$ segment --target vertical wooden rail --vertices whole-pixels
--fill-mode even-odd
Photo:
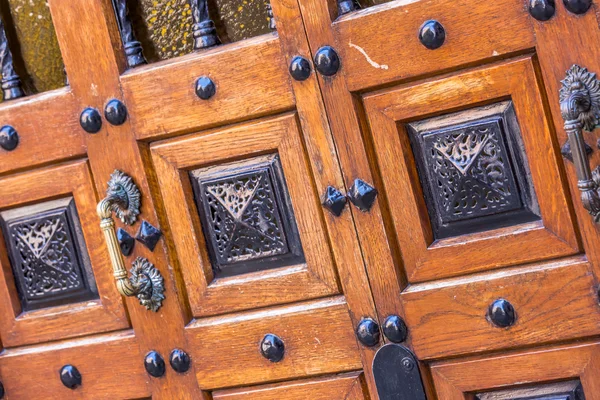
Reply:
[[[86,107],[94,107],[103,114],[105,103],[114,98],[122,100],[120,85],[120,74],[126,67],[126,60],[111,0],[50,0],[49,4],[72,92],[79,101],[81,111]],[[143,363],[145,354],[152,350],[158,351],[167,362],[171,350],[178,347],[185,350],[184,326],[192,317],[178,293],[174,276],[169,268],[165,243],[162,239],[153,253],[142,245],[136,246],[134,256],[144,256],[159,269],[165,279],[166,298],[161,309],[156,313],[147,311],[134,297],[126,299],[132,326],[140,344],[139,362]],[[118,167],[132,177],[142,193],[142,203],[140,221],[129,230],[133,235],[138,228],[142,219],[159,228],[159,223],[144,167],[141,152],[128,122],[120,126],[112,126],[103,119],[103,128],[96,134],[88,134],[81,130],[87,141],[88,155],[99,198],[103,197],[110,174]],[[153,399],[195,399],[203,397],[192,371],[185,374],[176,374],[169,369],[163,378],[148,378]],[[80,115],[72,115],[75,120]]]

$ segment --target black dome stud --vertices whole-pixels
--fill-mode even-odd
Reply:
[[[320,73],[325,76],[333,76],[339,71],[340,67],[340,60],[338,55],[336,51],[330,46],[322,46],[317,52],[314,58],[314,62],[316,70]]]
[[[177,373],[184,373],[188,371],[190,367],[191,361],[189,355],[184,351],[180,349],[175,349],[171,352],[169,360],[171,366]]]
[[[94,134],[100,131],[102,126],[102,119],[100,114],[98,110],[89,106],[88,108],[84,109],[80,116],[80,124],[83,129],[90,134]]]
[[[165,373],[166,368],[164,360],[162,356],[158,352],[154,351],[150,351],[144,358],[144,365],[147,372],[152,376],[157,378],[162,377]]]
[[[132,253],[135,243],[135,239],[126,231],[122,228],[117,229],[117,237],[119,244],[121,252],[124,256],[128,256]]]
[[[285,352],[285,346],[283,341],[277,336],[273,334],[267,334],[261,342],[260,347],[261,354],[267,359],[272,362],[278,362],[282,360],[284,356]]]
[[[371,347],[375,346],[379,343],[380,339],[380,331],[379,326],[376,321],[370,318],[365,318],[360,321],[357,327],[356,332],[357,337],[362,344],[366,346]]]
[[[11,151],[15,149],[18,145],[19,141],[19,136],[16,130],[12,126],[8,125],[4,125],[0,130],[0,147],[7,151]]]
[[[124,103],[117,99],[112,99],[106,105],[104,114],[107,121],[113,125],[122,125],[126,121],[128,114],[127,109]]]
[[[66,365],[61,368],[59,373],[60,379],[64,386],[70,389],[74,389],[82,384],[82,377],[80,373],[76,367],[72,365]]]
[[[200,99],[204,100],[208,100],[216,94],[216,86],[210,78],[206,76],[202,76],[196,80],[196,85],[195,90],[196,94]]]
[[[427,20],[421,27],[419,33],[419,40],[427,49],[434,50],[440,47],[444,44],[446,36],[445,30],[441,23],[435,20]]]
[[[555,13],[555,0],[529,0],[529,12],[532,17],[539,21],[546,21],[553,17]]]
[[[592,0],[563,0],[566,9],[572,13],[579,15],[584,14],[588,11],[592,4]]]
[[[382,329],[385,336],[391,341],[395,343],[399,343],[403,342],[407,339],[408,333],[408,329],[403,319],[396,315],[392,315],[387,317],[385,321]]]
[[[303,81],[309,78],[311,73],[311,66],[309,61],[305,58],[301,56],[297,56],[293,58],[289,68],[289,72],[293,79],[297,81]]]
[[[344,209],[347,202],[347,199],[345,195],[335,188],[331,186],[328,186],[323,200],[322,205],[334,215],[336,216],[340,216]]]
[[[377,195],[377,191],[374,187],[360,179],[355,179],[353,186],[349,190],[347,195],[351,202],[360,210],[364,212],[368,212],[374,204]]]
[[[506,328],[512,326],[516,322],[517,318],[515,310],[512,304],[508,301],[504,299],[498,299],[491,304],[488,310],[488,317],[491,322],[496,326],[502,328]]]

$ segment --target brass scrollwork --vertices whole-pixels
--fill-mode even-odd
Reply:
[[[133,262],[129,278],[121,253],[115,230],[115,224],[112,216],[113,212],[126,225],[134,224],[140,212],[140,192],[131,177],[116,169],[110,177],[105,198],[97,204],[97,214],[101,219],[100,226],[104,234],[108,249],[118,290],[123,296],[136,296],[147,309],[156,312],[161,306],[164,299],[164,280],[159,270],[154,267],[147,259],[139,257]]]
[[[600,81],[596,78],[596,74],[590,72],[586,69],[575,64],[568,70],[559,93],[561,113],[564,120],[564,128],[567,134],[578,179],[578,183],[584,208],[590,213],[596,223],[600,223],[600,165],[592,171],[588,163],[583,134],[583,130],[590,132],[600,123]]]

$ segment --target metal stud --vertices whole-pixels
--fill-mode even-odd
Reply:
[[[285,345],[283,341],[277,336],[273,334],[267,334],[263,339],[260,344],[260,350],[262,355],[267,359],[272,362],[278,362],[282,360],[284,356],[285,352]]]
[[[13,127],[9,125],[4,125],[0,130],[0,147],[7,151],[11,151],[15,149],[18,145],[19,141],[19,136],[17,132]]]
[[[555,0],[529,0],[529,12],[532,17],[539,21],[546,21],[553,17],[555,13]]]
[[[421,27],[419,33],[419,39],[422,44],[427,48],[431,50],[437,49],[443,45],[446,37],[446,33],[444,28],[441,23],[435,20],[427,20]]]
[[[134,238],[126,231],[122,228],[117,229],[117,237],[121,251],[124,256],[128,256],[132,253],[135,243]]]
[[[25,96],[21,86],[21,81],[13,66],[13,57],[9,46],[4,27],[4,23],[0,19],[0,62],[2,78],[1,81],[1,85],[4,100],[10,100]]]
[[[572,13],[579,15],[584,14],[588,11],[592,4],[592,0],[563,0],[566,9]]]
[[[489,306],[488,312],[488,317],[493,324],[498,327],[503,328],[509,327],[515,324],[517,318],[515,310],[512,304],[508,301],[504,299],[498,299]]]
[[[371,318],[365,318],[360,321],[357,327],[356,332],[357,337],[362,344],[366,346],[371,347],[375,346],[379,343],[380,339],[380,331],[379,326],[376,321]]]
[[[131,68],[135,67],[139,65],[146,64],[146,60],[143,55],[142,46],[140,42],[136,40],[132,23],[129,17],[129,12],[126,0],[112,0],[115,11],[123,45],[127,59],[128,66]]]
[[[147,221],[143,221],[136,235],[136,239],[143,244],[149,249],[153,251],[156,245],[162,234],[162,232]]]
[[[408,333],[408,329],[403,319],[396,315],[392,315],[387,317],[385,321],[382,329],[385,336],[391,341],[395,343],[399,343],[403,342],[407,339]]]
[[[80,373],[76,367],[72,365],[64,365],[59,372],[60,379],[64,386],[70,389],[74,389],[82,384],[82,377]]]
[[[104,113],[106,120],[113,125],[122,125],[126,121],[128,113],[126,107],[124,103],[117,99],[111,99],[107,104],[105,108]]]
[[[361,211],[366,212],[370,210],[374,203],[377,195],[377,191],[374,187],[360,179],[356,179],[353,185],[350,189],[347,195],[351,202]]]
[[[184,351],[180,349],[175,349],[171,352],[169,361],[171,366],[176,372],[180,373],[184,373],[188,371],[190,367],[191,361],[189,355]]]
[[[322,46],[316,53],[314,60],[316,70],[320,73],[325,76],[331,76],[335,75],[338,71],[340,67],[340,60],[338,55],[336,51],[330,46]]]
[[[100,131],[102,126],[102,119],[100,114],[98,110],[89,106],[88,108],[84,109],[80,116],[80,124],[83,129],[90,134],[94,134]]]
[[[210,16],[207,0],[190,0],[192,15],[194,23],[192,27],[194,40],[194,50],[198,50],[220,44],[221,43],[216,33],[215,25]]]
[[[198,97],[203,100],[207,100],[214,96],[216,92],[216,87],[214,83],[210,78],[206,76],[201,76],[203,77],[198,78],[196,82],[195,92]]]
[[[150,351],[144,358],[144,366],[147,372],[152,376],[157,378],[162,377],[165,373],[166,369],[164,360],[162,356],[158,352],[154,351]]]
[[[357,8],[356,4],[354,0],[338,0],[337,9],[338,7],[338,17],[344,15],[357,9]]]
[[[328,186],[323,200],[322,205],[334,215],[336,216],[340,216],[344,209],[347,202],[347,199],[345,195],[335,188],[331,186]]]
[[[289,71],[290,75],[297,81],[303,81],[309,78],[311,73],[311,66],[309,61],[305,58],[301,56],[295,56],[290,64]]]

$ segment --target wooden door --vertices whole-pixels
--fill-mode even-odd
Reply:
[[[270,20],[265,3],[254,4],[267,28],[256,36],[217,45],[214,26],[202,1],[164,3],[141,2],[142,11],[132,1],[129,15],[124,1],[96,0],[87,1],[51,0],[48,4],[69,85],[46,93],[32,94],[21,78],[27,96],[17,96],[18,76],[8,74],[10,59],[3,53],[5,101],[1,106],[0,211],[3,235],[0,246],[0,335],[4,349],[0,355],[0,377],[4,398],[21,399],[260,398],[306,398],[369,399],[367,384],[373,385],[369,371],[374,349],[359,345],[354,331],[362,320],[375,321],[376,314],[352,217],[345,207],[344,182],[325,113],[298,4],[291,0],[273,1]],[[18,46],[9,40],[18,68]],[[122,263],[127,272],[112,271]],[[133,34],[147,35],[136,41]],[[141,49],[149,56],[147,66]]]
[[[347,188],[359,179],[377,188],[378,196],[370,209],[352,208],[375,303],[386,342],[399,342],[418,357],[427,398],[456,399],[584,398],[596,398],[599,379],[594,361],[600,322],[597,288],[600,230],[582,203],[575,166],[560,153],[573,157],[566,146],[567,134],[578,130],[578,123],[567,132],[560,105],[576,87],[566,75],[588,77],[579,66],[598,73],[597,42],[599,36],[596,4],[590,2],[502,0],[493,2],[444,0],[373,2],[335,1],[299,0],[316,63],[338,58],[339,70],[318,77]],[[400,399],[408,385],[398,374],[405,364],[399,356],[378,380],[396,383],[394,391],[382,384],[381,399]],[[584,138],[594,150],[588,158],[593,168],[597,163],[596,134],[587,132]],[[578,170],[581,189],[592,180]],[[397,334],[404,321],[409,337]],[[583,145],[577,154],[585,165]]]

